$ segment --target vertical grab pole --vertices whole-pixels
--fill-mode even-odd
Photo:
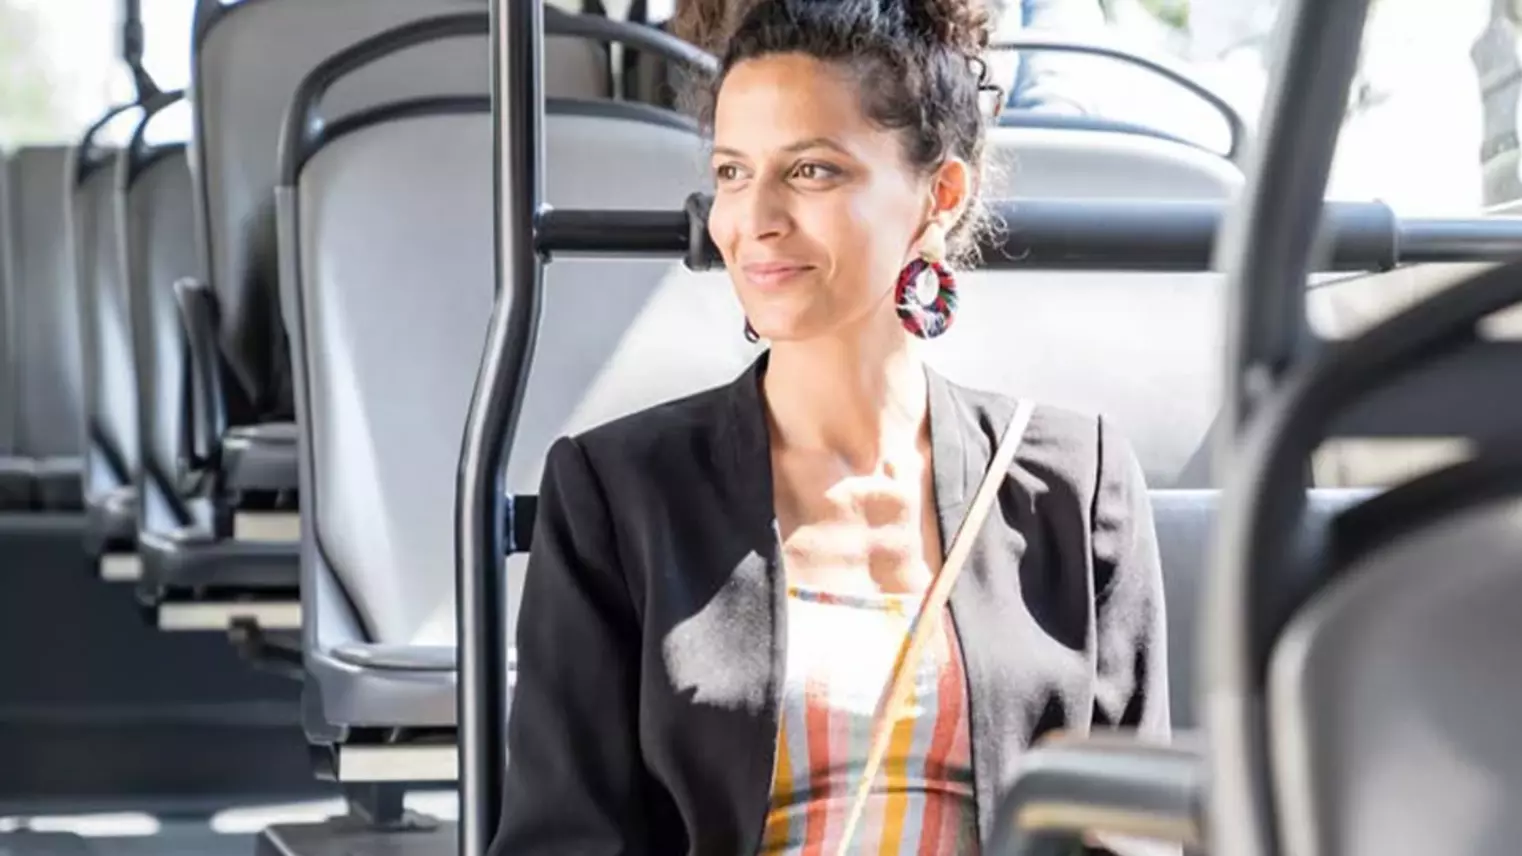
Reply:
[[[1314,256],[1328,248],[1324,244],[1324,196],[1357,63],[1369,0],[1293,0],[1282,7],[1270,57],[1271,83],[1261,114],[1261,126],[1247,166],[1247,182],[1239,205],[1223,226],[1218,257],[1227,272],[1227,356],[1221,453],[1227,455],[1260,398],[1274,387],[1285,370],[1304,353],[1308,331],[1304,290]]]
[[[144,49],[144,31],[141,15],[141,0],[122,0],[121,6],[120,55],[132,75],[136,94],[136,101],[144,102],[161,92],[143,65]]]
[[[460,856],[484,856],[498,828],[506,760],[507,664],[504,519],[506,462],[518,422],[539,323],[543,272],[536,246],[536,223],[543,197],[542,164],[542,86],[543,0],[493,0],[491,11],[495,177],[496,265],[497,295],[466,423],[457,487],[456,582],[459,665],[458,712],[460,801],[459,850]]]
[[[1209,739],[1208,850],[1238,856],[1266,856],[1278,852],[1274,799],[1267,782],[1268,750],[1262,731],[1266,702],[1261,690],[1264,669],[1259,624],[1267,573],[1278,569],[1260,568],[1243,526],[1254,506],[1270,503],[1279,519],[1262,532],[1287,533],[1304,500],[1298,481],[1293,493],[1241,476],[1232,459],[1246,429],[1296,362],[1304,358],[1309,334],[1304,293],[1313,255],[1324,250],[1325,191],[1357,64],[1370,0],[1291,0],[1282,7],[1270,63],[1273,74],[1240,205],[1222,230],[1219,252],[1226,271],[1227,327],[1224,402],[1216,461],[1226,477],[1218,526],[1212,537],[1212,566],[1200,603],[1203,638],[1197,685],[1204,695],[1203,723]]]

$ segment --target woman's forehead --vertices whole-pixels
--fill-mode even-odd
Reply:
[[[807,56],[790,54],[748,60],[735,66],[726,77],[715,104],[714,127],[715,146],[745,151],[764,151],[796,147],[801,140],[828,140],[845,149],[869,143],[861,138],[883,134],[864,117],[855,83],[841,69]]]

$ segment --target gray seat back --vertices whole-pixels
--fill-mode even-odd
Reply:
[[[307,162],[294,197],[300,316],[297,352],[312,479],[302,487],[315,556],[352,601],[366,640],[386,644],[454,644],[454,498],[459,446],[494,294],[491,119],[487,113],[405,116],[351,131],[327,143]],[[548,267],[539,347],[509,479],[512,490],[533,492],[545,450],[556,435],[733,375],[748,357],[738,309],[723,282],[682,274],[676,261],[566,260]],[[547,201],[566,208],[667,209],[678,207],[700,180],[700,143],[693,124],[671,114],[625,103],[550,101],[545,129]],[[717,339],[740,343],[734,358],[697,366],[690,356],[715,326]],[[337,641],[319,626],[317,645]]]
[[[306,162],[293,197],[294,229],[290,242],[295,300],[292,315],[302,447],[303,589],[308,610],[316,609],[317,646],[326,649],[347,638],[395,643],[418,642],[430,610],[451,609],[437,594],[453,577],[453,484],[463,423],[493,297],[492,126],[484,98],[470,110],[439,108],[430,113],[368,124],[324,143]],[[345,592],[358,614],[342,616]]]
[[[1150,493],[1164,577],[1168,634],[1170,697],[1173,727],[1177,730],[1193,729],[1199,726],[1196,675],[1199,659],[1199,616],[1202,589],[1208,569],[1208,555],[1221,496],[1216,490],[1155,490]],[[1317,489],[1309,492],[1301,536],[1308,544],[1325,537],[1329,522],[1338,512],[1369,496],[1369,491],[1341,489]]]
[[[1281,853],[1297,856],[1371,856],[1375,854],[1440,852],[1457,856],[1498,856],[1515,852],[1522,837],[1522,815],[1515,810],[1522,791],[1522,743],[1516,736],[1517,711],[1522,709],[1522,684],[1515,659],[1522,646],[1522,623],[1516,619],[1522,599],[1522,499],[1496,499],[1429,520],[1379,544],[1345,566],[1289,621],[1272,652],[1267,686],[1271,757]]]
[[[256,411],[282,410],[284,359],[279,323],[273,235],[273,198],[279,137],[288,102],[301,80],[324,59],[369,36],[420,18],[461,11],[486,11],[487,0],[248,0],[227,6],[217,0],[198,0],[193,55],[194,138],[192,156],[204,272],[218,295],[224,353],[231,371]],[[491,80],[488,52],[464,54],[445,44],[430,44],[398,53],[341,80],[326,101],[332,116],[390,100],[416,95],[486,94]],[[609,88],[601,49],[579,40],[551,39],[547,46],[546,90],[600,96]]]
[[[1245,181],[1239,167],[1220,156],[1190,145],[1139,133],[1067,128],[991,127],[987,142],[989,179],[986,194],[991,197],[1063,198],[1220,199],[1234,197]]]
[[[7,213],[10,236],[7,253],[11,275],[9,328],[15,373],[12,387],[15,417],[14,452],[31,458],[78,457],[82,449],[83,396],[76,289],[67,247],[68,223],[64,207],[70,148],[61,145],[18,148],[6,162],[9,209]]]
[[[118,193],[121,264],[128,291],[133,343],[140,446],[140,522],[145,531],[165,532],[194,523],[206,524],[207,509],[192,508],[178,490],[182,387],[184,382],[185,338],[173,289],[175,281],[195,274],[196,264],[191,180],[186,147],[183,142],[148,142],[160,113],[145,120],[114,165]]]
[[[926,358],[950,377],[971,386],[1030,398],[1082,412],[1106,414],[1132,442],[1151,488],[1204,487],[1208,482],[1188,479],[1190,461],[1200,452],[1219,407],[1221,326],[1224,315],[1224,285],[1218,274],[1037,271],[1004,270],[958,273],[960,306],[952,329],[925,347]]]
[[[927,346],[926,357],[947,375],[971,386],[1032,398],[1086,413],[1104,413],[1132,440],[1152,489],[1207,487],[1211,482],[1191,463],[1200,454],[1219,405],[1224,288],[1220,273],[1046,271],[1013,269],[958,273],[960,305],[953,329]],[[1239,190],[1243,177],[1231,162],[1190,146],[1139,134],[1075,129],[1001,127],[990,130],[985,199],[1026,198],[1228,199]]]
[[[95,124],[71,153],[72,179],[67,196],[68,243],[78,301],[81,365],[84,394],[84,491],[87,504],[134,482],[138,465],[138,449],[135,378],[126,282],[121,266],[114,162],[119,151],[110,132],[123,126],[132,127],[141,119],[141,109],[132,105]]]

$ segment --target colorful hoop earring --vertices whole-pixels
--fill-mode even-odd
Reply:
[[[896,309],[903,325],[909,332],[922,339],[932,339],[944,333],[951,326],[957,307],[956,283],[953,274],[940,262],[919,257],[909,262],[900,274],[895,293]],[[917,290],[917,279],[928,269],[934,272],[938,281],[937,293],[930,302],[921,302]]]
[[[748,342],[754,344],[759,342],[760,337],[747,317],[744,324],[744,336]]]

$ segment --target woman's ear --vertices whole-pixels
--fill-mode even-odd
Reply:
[[[969,164],[960,158],[953,156],[947,158],[931,177],[931,200],[932,204],[931,219],[947,232],[960,220],[970,204],[975,188],[975,176]]]

